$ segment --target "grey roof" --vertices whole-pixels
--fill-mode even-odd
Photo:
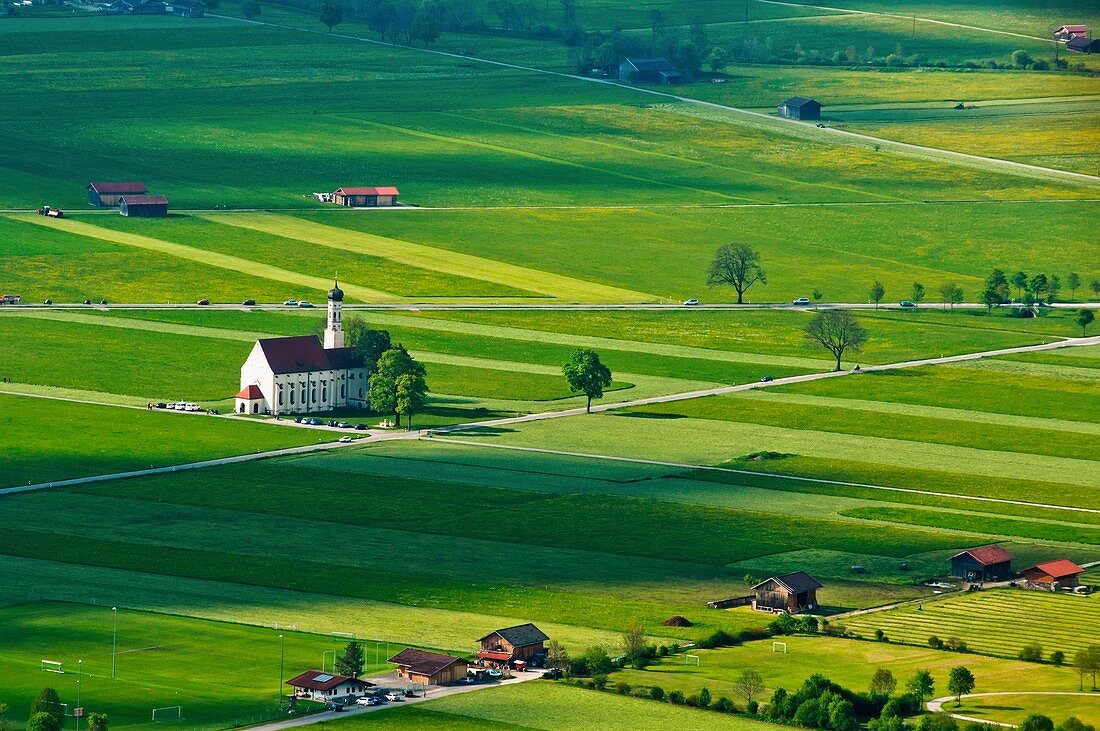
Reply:
[[[412,648],[408,648],[389,658],[388,662],[403,666],[416,673],[431,676],[456,663],[468,664],[461,658]]]
[[[754,590],[770,581],[775,581],[792,593],[796,594],[824,587],[820,582],[806,572],[801,571],[779,576],[771,577],[767,580],[753,587]]]
[[[660,56],[660,58],[638,59],[627,58],[624,62],[631,65],[639,71],[654,71],[678,74],[678,70],[666,59]]]
[[[809,103],[812,103],[820,105],[817,101],[811,98],[796,96],[784,101],[784,106],[799,108]]]
[[[549,640],[549,637],[533,624],[528,623],[512,627],[497,630],[479,639],[479,641],[483,640],[496,634],[500,636],[512,645],[518,647],[533,645]]]

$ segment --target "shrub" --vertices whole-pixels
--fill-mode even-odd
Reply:
[[[752,715],[756,715],[759,711],[759,703],[755,700],[750,700],[746,705],[746,712]]]
[[[723,630],[718,630],[709,636],[699,641],[696,645],[703,649],[713,649],[719,647],[732,646],[740,643],[740,638],[734,636],[728,632]]]
[[[699,708],[707,708],[711,705],[712,697],[710,691],[704,686],[699,692],[697,696],[697,704]]]
[[[929,637],[927,643],[931,648],[936,649],[941,649],[944,647],[944,643],[939,637],[932,635],[934,636]]]
[[[888,639],[885,633],[882,629],[876,629],[874,633],[875,639],[880,642],[888,642]]]
[[[1041,714],[1031,714],[1023,721],[1019,727],[1019,731],[1053,731],[1054,725],[1050,718]]]
[[[667,657],[669,654],[669,648],[665,645],[660,645],[657,649],[657,653],[659,657]]]
[[[736,713],[736,708],[732,702],[727,698],[723,696],[718,699],[714,704],[713,709],[718,712],[723,713]]]
[[[1031,70],[1042,71],[1049,70],[1049,64],[1045,61],[1034,61],[1030,66]]]
[[[592,682],[593,686],[598,690],[603,690],[606,686],[608,682],[608,677],[604,674],[598,674],[593,676]]]
[[[1061,666],[1065,660],[1065,656],[1064,652],[1060,650],[1056,650],[1050,654],[1050,662],[1057,666]]]
[[[881,711],[881,718],[888,718],[892,717],[905,718],[918,713],[921,709],[920,699],[911,694],[903,694],[886,702]]]
[[[665,697],[665,693],[664,689],[660,686],[654,686],[650,689],[649,694],[650,698],[655,701],[662,701]]]
[[[616,693],[623,695],[629,694],[631,690],[631,685],[621,681],[616,683],[614,687]]]
[[[630,695],[633,697],[646,699],[650,698],[650,692],[646,688],[642,687],[636,687],[631,691]]]
[[[784,613],[780,615],[768,625],[768,629],[774,634],[781,635],[786,635],[793,634],[798,628],[799,624],[799,620],[789,614]]]
[[[1087,725],[1074,716],[1071,716],[1058,725],[1057,731],[1095,731],[1095,728],[1091,725]]]
[[[958,637],[953,636],[948,638],[946,644],[947,648],[953,651],[963,652],[967,650],[967,644]]]
[[[686,699],[683,692],[679,690],[675,690],[668,693],[668,698],[669,702],[675,705],[685,705]]]
[[[1022,648],[1018,654],[1018,659],[1030,662],[1041,662],[1043,657],[1042,647],[1037,643],[1030,643]]]
[[[685,700],[685,705],[693,708],[698,706],[698,695],[690,695]]]

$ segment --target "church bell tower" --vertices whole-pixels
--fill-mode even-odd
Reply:
[[[338,285],[338,281],[334,278],[334,286],[328,293],[328,313],[327,324],[324,334],[324,349],[344,348],[344,336],[342,328],[342,308],[343,292]]]

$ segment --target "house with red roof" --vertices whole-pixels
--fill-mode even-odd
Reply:
[[[999,545],[992,544],[985,546],[965,550],[956,554],[950,558],[952,576],[958,577],[970,582],[1004,581],[1010,579],[1012,575],[1011,563],[1014,557]]]
[[[1051,590],[1076,587],[1079,583],[1079,576],[1085,571],[1082,567],[1067,559],[1060,559],[1052,561],[1041,563],[1026,569],[1022,573],[1029,587]]]
[[[391,207],[397,205],[399,191],[396,187],[383,186],[379,187],[341,187],[332,193],[331,198],[333,203],[348,207]]]
[[[315,670],[309,670],[287,681],[286,684],[292,687],[295,698],[328,703],[348,704],[366,693],[368,688],[375,685],[363,679]]]

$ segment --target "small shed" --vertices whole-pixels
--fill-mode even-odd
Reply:
[[[631,83],[666,84],[674,84],[683,81],[683,75],[664,57],[655,58],[633,59],[627,58],[620,64],[618,77],[620,81]]]
[[[821,104],[814,99],[797,96],[789,99],[782,104],[778,105],[777,110],[780,115],[789,118],[799,120],[818,120],[821,116]]]
[[[167,215],[168,209],[168,199],[161,195],[125,195],[120,198],[119,205],[121,215],[129,217],[163,217]]]
[[[545,652],[545,644],[550,638],[532,623],[520,625],[496,630],[479,639],[481,648],[478,654],[478,660],[492,662],[511,663],[517,660],[527,661],[534,656]]]
[[[1012,572],[1011,567],[1012,555],[999,545],[993,544],[959,552],[950,558],[952,576],[960,577],[969,582],[1003,581],[1010,579]]]
[[[235,410],[241,414],[259,414],[265,412],[267,409],[265,397],[257,384],[250,384],[239,392],[235,397]]]
[[[752,587],[754,598],[752,603],[753,609],[765,611],[797,613],[817,608],[816,591],[824,585],[806,572],[800,571],[784,575],[772,577]]]
[[[314,670],[309,670],[285,682],[294,689],[293,696],[297,698],[327,703],[349,703],[366,693],[368,688],[374,687],[374,684],[362,679]]]
[[[1086,25],[1065,25],[1054,31],[1054,39],[1061,41],[1067,41],[1075,37],[1086,37],[1090,35],[1090,28]]]
[[[399,193],[397,188],[389,186],[380,186],[378,187],[342,187],[332,193],[331,199],[334,204],[350,207],[389,207],[397,205]]]
[[[87,186],[89,204],[102,207],[117,206],[122,196],[127,195],[144,195],[149,191],[142,182],[132,181],[130,182],[91,182]]]
[[[1030,587],[1053,590],[1075,587],[1079,585],[1079,577],[1085,570],[1081,567],[1065,558],[1053,561],[1037,564],[1021,572]]]
[[[1085,36],[1075,36],[1067,41],[1066,45],[1068,50],[1076,52],[1089,54],[1100,52],[1100,40],[1093,40]]]
[[[167,12],[183,17],[196,18],[200,18],[204,16],[206,6],[198,0],[173,0],[166,8]]]
[[[458,657],[422,650],[408,648],[393,656],[387,661],[398,666],[398,676],[414,682],[429,685],[440,685],[457,682],[466,677],[468,664],[466,660]]]

